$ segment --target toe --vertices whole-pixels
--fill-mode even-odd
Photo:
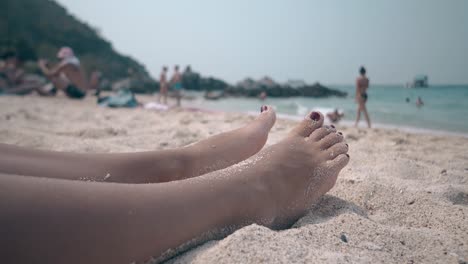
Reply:
[[[259,116],[268,115],[276,115],[276,114],[273,107],[271,106],[266,105],[262,105],[260,109],[260,111],[261,115]]]
[[[317,129],[309,136],[309,140],[316,141],[318,141],[325,137],[329,134],[333,132],[336,132],[336,130],[334,126],[324,126],[321,128]]]
[[[331,160],[335,159],[338,156],[342,154],[346,154],[347,153],[349,148],[347,143],[342,142],[332,146],[325,151],[326,154],[328,159]]]
[[[324,119],[323,115],[319,112],[311,112],[302,122],[295,127],[291,133],[302,137],[307,137],[323,125]]]
[[[328,161],[328,165],[330,169],[339,171],[345,167],[348,164],[350,157],[348,154],[340,154],[334,159],[330,161]]]
[[[330,133],[326,136],[320,140],[319,144],[320,144],[321,149],[327,149],[338,143],[343,141],[343,136],[341,132],[336,133],[336,132],[334,133]]]
[[[276,113],[273,107],[269,106],[263,105],[260,110],[261,112],[259,116],[258,115],[257,120],[261,120],[262,125],[265,125],[263,124],[267,123],[267,128],[268,126],[270,130],[272,126],[273,126],[276,120]]]

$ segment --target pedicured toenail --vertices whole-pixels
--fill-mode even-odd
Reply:
[[[262,107],[261,105],[261,113],[267,110],[267,106],[263,105]]]
[[[349,159],[350,155],[348,154],[345,154]]]
[[[342,132],[338,132],[339,135],[343,135]]]
[[[310,115],[310,118],[314,121],[319,121],[320,119],[320,115],[319,113],[314,111],[314,113],[313,111]]]
[[[346,143],[345,142],[346,147],[348,147],[350,146]]]
[[[333,125],[330,126],[333,128],[335,128],[335,126]]]

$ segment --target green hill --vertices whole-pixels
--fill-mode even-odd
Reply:
[[[78,20],[64,8],[54,1],[50,0],[0,0],[0,53],[6,50],[16,50],[24,60],[35,60],[39,58],[55,58],[58,49],[62,46],[69,46],[73,48],[88,72],[95,70],[101,71],[107,79],[114,80],[128,76],[129,67],[138,75],[148,77],[145,67],[131,58],[117,53],[109,42],[100,37],[97,31],[87,24]]]

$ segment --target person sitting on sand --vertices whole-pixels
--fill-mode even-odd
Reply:
[[[261,150],[276,119],[272,106],[262,106],[260,116],[244,127],[214,136],[183,148],[161,151],[109,154],[71,153],[47,151],[0,144],[0,245],[3,263],[33,263],[39,261],[45,263],[139,263],[153,257],[162,259],[165,252],[179,247],[185,243],[209,233],[217,233],[221,230],[232,230],[255,223],[272,228],[286,228],[303,216],[314,203],[334,186],[338,175],[349,161],[348,146],[343,140],[343,135],[333,127],[323,126],[324,118],[320,112],[313,112],[297,124],[282,141],[265,149],[252,160],[237,164]]]
[[[95,70],[91,73],[89,83],[89,89],[91,90],[95,90],[94,95],[99,97],[99,96],[101,92],[101,85],[102,73],[99,71]]]
[[[327,113],[326,115],[330,120],[333,123],[337,123],[344,115],[344,113],[340,113],[336,107],[335,110],[332,112]]]
[[[49,68],[46,60],[40,59],[38,64],[44,75],[52,82],[54,90],[62,90],[69,98],[78,99],[84,98],[89,87],[88,81],[78,59],[71,48],[67,47],[62,47],[56,56],[62,61],[54,67]]]
[[[182,87],[182,77],[179,71],[179,66],[177,65],[175,65],[174,70],[174,72],[170,82],[175,92],[175,94],[177,101],[177,106],[181,106]]]
[[[356,92],[355,99],[358,104],[357,115],[355,125],[355,127],[357,127],[360,119],[361,112],[363,112],[369,128],[371,128],[371,124],[369,116],[366,107],[366,103],[368,98],[367,91],[368,87],[369,89],[369,80],[366,75],[366,69],[363,67],[361,67],[359,73],[360,71],[360,75],[356,80]]]
[[[42,82],[36,78],[28,78],[25,72],[21,66],[23,62],[19,55],[16,52],[10,51],[2,55],[3,63],[0,67],[0,87],[3,93],[7,94],[18,95],[24,95],[29,94],[35,91],[40,95],[46,96],[49,95],[53,95],[43,88],[43,82]]]
[[[158,97],[158,103],[160,103],[162,97],[163,104],[167,104],[168,85],[167,80],[167,70],[168,70],[166,66],[164,66],[160,75],[160,80],[159,78],[160,85],[160,89]]]

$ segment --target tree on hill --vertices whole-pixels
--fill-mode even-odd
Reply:
[[[68,46],[72,47],[81,60],[87,71],[100,70],[108,79],[115,80],[127,76],[128,68],[148,78],[148,74],[144,66],[131,58],[117,53],[109,42],[101,37],[97,31],[87,24],[78,20],[64,8],[54,1],[50,0],[1,0],[0,5],[0,47],[0,53],[6,50],[16,50],[24,60],[35,60],[39,58],[54,58],[60,46]]]

